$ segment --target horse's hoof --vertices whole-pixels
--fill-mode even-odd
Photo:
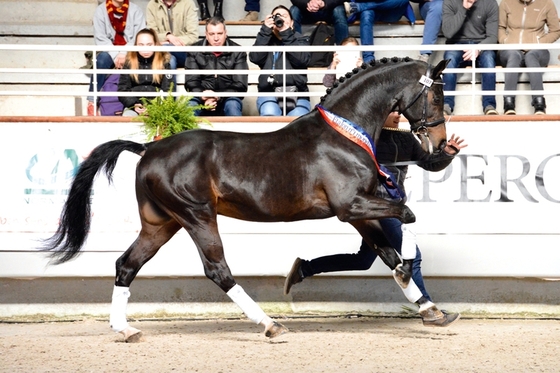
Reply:
[[[416,220],[416,218],[414,214],[410,208],[408,206],[404,205],[403,208],[401,221],[403,224],[407,224],[414,223]]]
[[[429,327],[446,327],[456,321],[460,318],[460,313],[446,313],[448,312],[438,310],[436,306],[432,306],[425,310],[419,312],[420,316],[422,317],[423,325]]]
[[[141,331],[135,328],[128,326],[130,327],[128,327],[119,333],[123,334],[125,342],[128,343],[138,343],[143,341],[143,336]]]
[[[265,336],[272,339],[288,332],[290,330],[281,324],[275,321],[273,321],[265,330]]]
[[[393,271],[393,276],[398,285],[403,289],[405,289],[408,287],[411,277],[411,272],[406,269],[402,264],[398,264],[396,268]]]

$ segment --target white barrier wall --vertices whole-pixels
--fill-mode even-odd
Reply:
[[[418,242],[423,254],[424,276],[510,277],[560,278],[559,228],[555,214],[560,206],[560,148],[558,142],[560,127],[558,122],[450,122],[447,134],[455,133],[464,137],[469,145],[446,170],[438,173],[427,173],[411,165],[407,185],[410,205],[417,217]],[[114,276],[114,262],[136,237],[139,228],[133,183],[138,156],[123,152],[114,174],[114,184],[109,186],[104,176],[97,178],[93,198],[93,217],[92,232],[82,255],[77,260],[58,266],[49,266],[44,254],[37,251],[39,240],[50,236],[54,232],[73,170],[96,145],[117,138],[144,140],[137,123],[0,123],[4,139],[0,152],[0,171],[3,176],[0,185],[0,277],[24,278],[66,276]],[[350,226],[334,219],[288,223],[253,223],[220,218],[219,222],[228,262],[235,276],[284,276],[297,256],[309,258],[331,253],[356,252],[361,240]],[[180,232],[140,271],[139,276],[203,276],[202,265],[193,243],[185,232]],[[281,127],[285,123],[216,123],[213,128],[248,132],[269,131]],[[388,270],[379,260],[365,275],[390,275]],[[340,274],[363,276],[364,272],[349,272]]]

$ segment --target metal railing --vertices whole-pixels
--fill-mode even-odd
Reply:
[[[249,78],[263,74],[291,74],[324,75],[326,71],[322,69],[296,70],[261,70],[257,69],[237,70],[133,70],[96,69],[95,58],[98,51],[142,51],[146,50],[161,51],[205,52],[212,51],[230,52],[277,51],[311,51],[311,52],[344,50],[373,51],[387,55],[391,52],[402,56],[406,50],[410,56],[417,56],[420,50],[432,49],[435,53],[448,50],[508,50],[515,49],[526,50],[537,49],[560,50],[560,44],[534,44],[502,45],[498,44],[422,45],[399,45],[397,50],[393,45],[353,46],[310,46],[300,47],[243,46],[235,47],[231,46],[217,47],[206,46],[168,47],[105,46],[89,45],[30,45],[0,44],[0,55],[14,51],[41,52],[72,51],[93,51],[94,61],[92,69],[47,67],[41,68],[0,67],[0,76],[4,76],[3,80],[5,85],[14,74],[51,74],[55,75],[74,74],[94,74],[93,92],[79,92],[54,88],[48,91],[28,89],[24,91],[12,90],[0,90],[0,96],[54,96],[93,97],[95,101],[102,96],[138,96],[133,92],[97,92],[96,74],[135,73],[162,73],[180,75],[189,73],[198,74],[247,74]],[[455,73],[462,74],[461,82],[466,75],[471,88],[467,90],[446,91],[446,95],[461,96],[470,96],[473,109],[477,98],[483,95],[548,95],[560,95],[560,88],[535,91],[520,88],[514,91],[495,90],[482,92],[476,74],[489,72],[510,73],[521,73],[540,72],[549,74],[560,73],[560,66],[554,64],[544,68],[500,68],[497,57],[497,68],[477,68],[473,61],[470,69],[446,69],[443,73]],[[305,92],[245,92],[235,93],[238,97],[279,96],[286,95],[300,97],[320,97],[324,95],[324,90]],[[185,95],[201,97],[203,93],[189,92],[178,92],[171,93],[175,96]],[[155,93],[142,92],[143,96],[150,97],[169,93],[165,92]],[[216,92],[216,97],[225,97],[232,96],[230,92]],[[56,59],[51,59],[53,65],[56,65]],[[557,81],[560,82],[560,75]]]

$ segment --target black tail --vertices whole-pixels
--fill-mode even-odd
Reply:
[[[120,140],[115,140],[103,144],[96,147],[81,165],[71,185],[69,194],[62,211],[58,229],[52,237],[43,241],[44,245],[41,250],[51,252],[50,256],[54,264],[60,264],[70,260],[78,255],[88,236],[91,222],[91,202],[90,197],[95,177],[103,167],[108,180],[112,183],[112,175],[120,153],[126,150],[142,156],[148,144],[141,144],[130,141]]]

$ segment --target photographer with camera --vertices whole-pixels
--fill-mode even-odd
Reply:
[[[282,74],[284,55],[281,46],[304,46],[309,45],[309,39],[293,30],[293,20],[290,12],[286,7],[279,5],[273,9],[270,15],[266,17],[254,43],[255,46],[276,46],[275,51],[249,52],[249,58],[251,62],[266,70],[279,70],[278,74],[264,74],[259,76],[258,92],[279,92],[278,97],[257,97],[257,108],[261,116],[281,116],[284,108],[287,116],[299,116],[310,112],[310,102],[309,97],[283,97],[284,88],[288,92],[308,92],[307,79],[307,74]],[[311,56],[309,51],[285,52],[285,69],[306,69]]]

